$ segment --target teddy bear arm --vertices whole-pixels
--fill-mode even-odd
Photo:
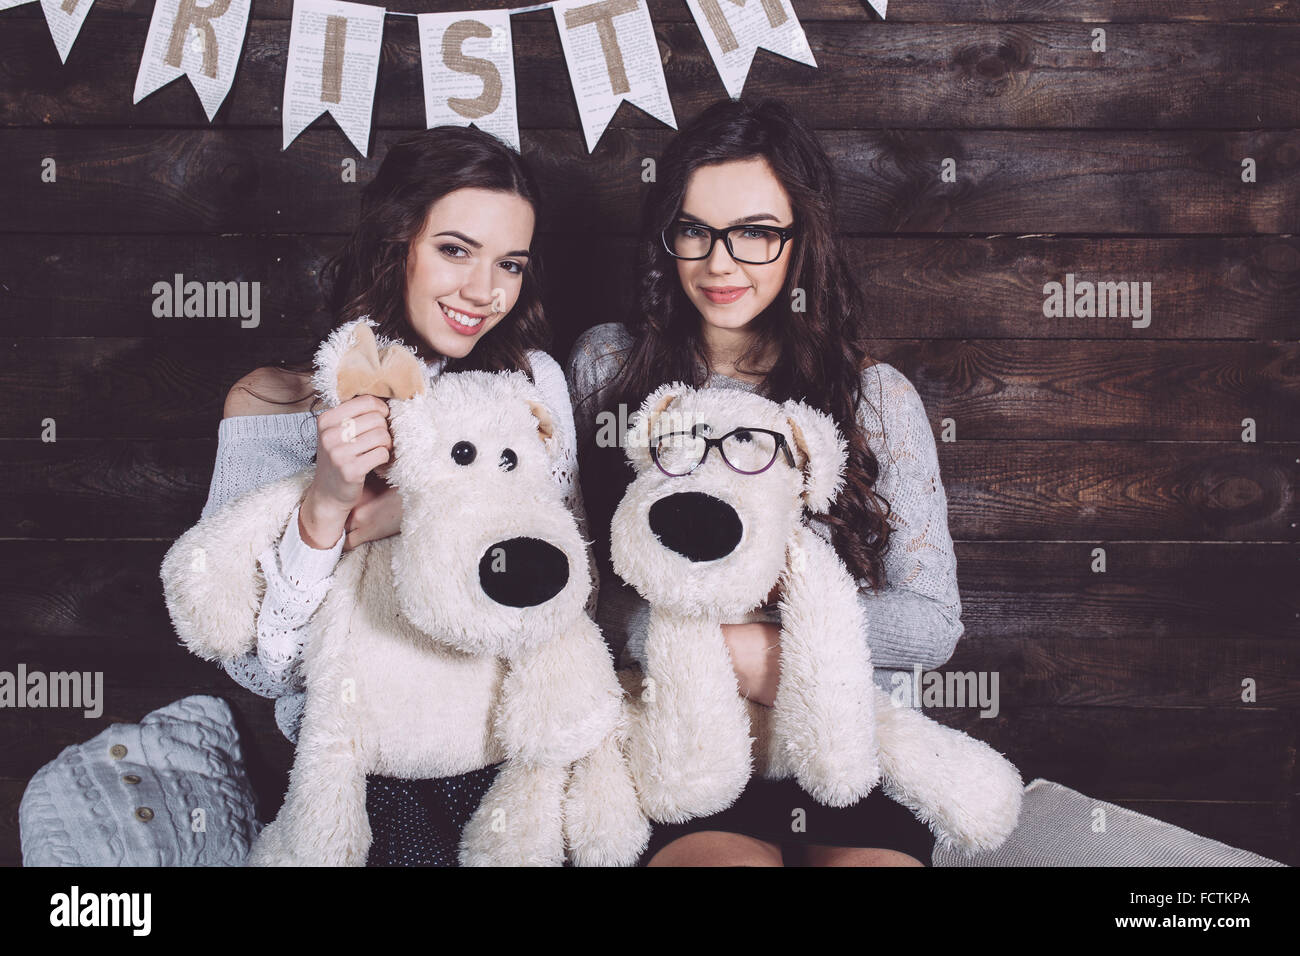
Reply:
[[[622,748],[622,726],[620,732],[609,734],[598,748],[573,765],[563,805],[565,841],[570,857],[576,866],[627,866],[635,864],[648,843],[650,832],[649,822],[640,808],[638,797]]]
[[[566,633],[553,637],[511,662],[503,684],[496,732],[507,755],[528,763],[568,765],[590,753],[613,731],[619,720],[621,692],[608,651],[595,625],[584,614]]]
[[[989,745],[955,729],[937,723],[918,710],[895,704],[884,690],[876,689],[876,711],[883,790],[894,800],[906,806],[931,829],[940,845],[955,847],[967,854],[999,848],[1018,823],[1024,784],[1015,766]]]
[[[496,777],[463,831],[458,855],[461,866],[560,866],[564,860],[564,840],[562,818],[564,788],[568,772],[565,766],[532,764],[510,759],[503,762]]]
[[[628,759],[645,812],[653,821],[678,822],[726,808],[740,795],[752,771],[750,724],[745,699],[740,695],[736,675],[718,621],[714,618],[675,616],[654,607],[646,640],[647,670],[639,702],[633,707],[628,743]]]
[[[861,611],[854,582],[832,546],[803,525],[789,546],[787,567],[782,577],[780,678],[772,716],[773,730],[784,761],[802,787],[821,803],[833,806],[847,806],[867,795],[879,779],[872,672],[868,647],[862,639]]]
[[[255,489],[213,511],[179,537],[165,555],[160,572],[166,605],[179,639],[196,655],[208,660],[231,660],[249,652],[256,644],[256,619],[266,587],[257,557],[282,536],[288,520],[310,483],[316,467],[312,466],[303,471]]]

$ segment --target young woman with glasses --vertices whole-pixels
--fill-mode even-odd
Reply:
[[[674,138],[658,162],[657,177],[646,198],[638,250],[636,300],[630,323],[597,325],[580,336],[568,363],[586,498],[604,578],[597,620],[624,664],[643,663],[649,606],[613,574],[608,561],[608,522],[632,475],[609,423],[625,421],[650,391],[666,382],[755,391],[777,401],[798,398],[834,416],[849,442],[847,481],[833,509],[813,526],[832,543],[859,581],[866,633],[879,685],[892,691],[896,674],[946,663],[963,630],[944,488],[939,479],[936,445],[920,396],[901,372],[868,356],[870,322],[848,257],[834,233],[835,185],[831,163],[817,139],[782,102],[723,101],[712,106]],[[926,865],[934,840],[926,827],[876,787],[869,797],[844,810],[819,806],[792,782],[755,779],[727,811],[678,825],[657,826],[643,861],[653,865]],[[742,695],[771,707],[780,678],[780,628],[774,593],[762,614],[722,626]],[[680,435],[656,453],[661,469],[684,474],[715,448],[733,468],[747,473],[791,459],[774,439],[749,428],[743,435]]]

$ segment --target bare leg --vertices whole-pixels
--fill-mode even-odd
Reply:
[[[803,848],[803,858],[802,865],[818,867],[920,867],[925,865],[911,855],[899,851],[882,848],[839,847],[816,845],[810,845]]]
[[[716,866],[736,866],[779,867],[784,865],[781,850],[779,845],[741,834],[716,831],[700,831],[678,838],[657,852],[647,865],[655,867]]]

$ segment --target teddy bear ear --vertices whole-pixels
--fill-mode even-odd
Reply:
[[[426,392],[428,375],[424,365],[414,351],[397,340],[376,336],[373,331],[379,325],[366,316],[338,327],[330,334],[317,351],[314,362],[313,386],[329,409],[359,394],[374,394],[383,398],[408,399]]]
[[[655,433],[656,419],[692,389],[679,381],[662,385],[650,394],[630,420],[627,432],[624,437],[624,451],[629,461],[639,473],[648,467],[651,461],[649,453],[649,438]]]
[[[807,510],[814,514],[826,513],[844,484],[844,471],[847,461],[847,445],[839,429],[831,417],[801,402],[787,401],[782,407],[796,444],[796,459],[803,473],[803,497]]]

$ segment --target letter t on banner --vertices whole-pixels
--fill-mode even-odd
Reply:
[[[283,150],[322,113],[328,111],[362,156],[367,156],[375,86],[383,33],[385,8],[339,0],[294,0],[282,110]]]
[[[136,81],[133,102],[138,103],[146,96],[183,75],[187,75],[211,123],[233,83],[237,62],[244,42],[251,0],[215,0],[201,7],[195,0],[156,0]]]
[[[796,17],[789,0],[685,0],[730,97],[737,100],[740,96],[756,51],[760,47],[813,67],[817,66],[803,29]]]
[[[517,101],[509,10],[421,14],[417,17],[425,99],[426,127],[473,124],[513,147],[517,152],[521,149],[517,115]]]
[[[643,0],[557,0],[552,4],[589,154],[593,149],[624,99],[673,128],[677,128],[665,80],[657,42],[648,8]]]

